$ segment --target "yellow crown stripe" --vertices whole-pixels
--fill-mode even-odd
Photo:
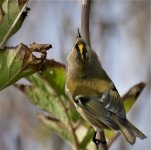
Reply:
[[[78,45],[82,59],[83,59],[83,52],[84,44],[83,43],[79,43]]]

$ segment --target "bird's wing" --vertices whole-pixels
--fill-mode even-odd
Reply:
[[[116,116],[120,117],[121,118],[125,118],[126,116],[125,110],[122,102],[121,99],[120,94],[119,96],[118,92],[114,86],[112,89],[105,91],[101,92],[100,96],[99,97],[98,101],[100,101],[105,108],[109,111],[116,114]]]
[[[117,127],[117,126],[113,117],[113,115],[120,121],[124,121],[126,117],[124,108],[122,102],[120,101],[120,97],[118,93],[118,92],[112,90],[108,92],[106,91],[102,92],[99,96],[88,96],[90,97],[80,95],[75,97],[75,101],[81,108],[90,113],[94,116],[94,118],[98,119],[99,120],[109,127],[112,128],[116,129]]]
[[[112,116],[111,112],[106,109],[102,104],[100,101],[96,100],[96,97],[86,97],[85,95],[85,97],[81,95],[78,96],[77,95],[74,102],[86,112],[86,117],[88,117],[91,123],[91,120],[99,120],[99,122],[101,122],[110,128],[118,129],[116,128],[118,128],[112,117]],[[91,117],[91,118],[89,117],[90,115]]]

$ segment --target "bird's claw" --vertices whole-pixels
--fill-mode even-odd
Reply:
[[[97,147],[100,143],[105,144],[108,142],[102,140],[96,139],[96,136],[97,132],[95,132],[93,137],[93,141],[96,145]]]

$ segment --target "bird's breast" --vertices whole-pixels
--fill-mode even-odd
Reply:
[[[107,82],[103,80],[93,79],[85,80],[87,79],[79,80],[74,79],[70,79],[68,80],[67,80],[66,84],[66,88],[68,92],[69,93],[73,96],[80,95],[91,96],[95,95],[94,96],[101,94],[99,93],[105,90],[107,90],[108,86],[108,83]]]

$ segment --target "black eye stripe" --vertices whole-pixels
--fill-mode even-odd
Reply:
[[[78,58],[81,58],[81,55],[78,44],[77,43],[76,47],[78,55]]]
[[[83,105],[90,101],[90,98],[88,97],[77,97],[79,98],[75,98],[74,102],[78,105]]]
[[[78,44],[77,43],[75,47],[77,47],[75,48],[79,50]]]
[[[85,47],[85,45],[82,52],[82,54],[85,61],[87,57],[86,58],[87,51]]]

